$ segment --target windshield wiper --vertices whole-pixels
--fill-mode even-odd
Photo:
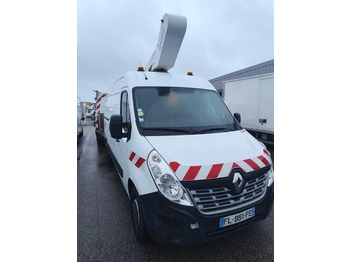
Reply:
[[[142,128],[143,131],[163,131],[178,132],[192,134],[198,133],[192,130],[183,129],[173,128],[166,128],[160,127],[162,128],[158,128],[154,127],[156,128]]]
[[[204,133],[212,131],[220,131],[224,132],[235,131],[234,129],[226,128],[207,128],[209,129],[204,129],[197,132],[200,133]]]

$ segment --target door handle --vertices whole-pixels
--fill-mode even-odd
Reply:
[[[261,122],[261,126],[262,125],[267,123],[267,119],[264,119],[260,118],[259,121],[260,124]]]

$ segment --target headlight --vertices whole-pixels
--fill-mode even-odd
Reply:
[[[267,150],[267,148],[265,144],[259,141],[259,142],[262,146],[263,148]]]
[[[268,172],[267,175],[268,181],[267,185],[268,187],[272,185],[274,181],[274,172],[272,166],[271,168]]]
[[[267,153],[267,155],[271,157],[271,154],[269,150],[267,150],[267,148],[265,144],[259,141],[262,146],[265,152],[266,151],[265,153]]]
[[[168,165],[154,149],[149,155],[147,161],[150,172],[152,176],[159,191],[168,199],[176,203],[183,205],[190,206],[194,206],[188,194],[181,184],[177,177],[176,177],[174,173]]]

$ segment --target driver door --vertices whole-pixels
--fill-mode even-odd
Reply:
[[[123,182],[127,181],[128,176],[129,178],[128,171],[128,165],[129,151],[130,153],[129,146],[129,139],[125,137],[122,138],[117,140],[117,155],[119,160],[120,158],[120,164],[123,171]],[[129,98],[128,94],[128,90],[126,88],[122,90],[120,98],[120,114],[122,118],[123,123],[129,123],[129,126],[130,130],[126,130],[129,128],[123,128],[122,132],[125,133],[129,131],[130,132],[131,131],[130,118]]]

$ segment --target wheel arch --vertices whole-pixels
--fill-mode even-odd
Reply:
[[[128,194],[130,199],[130,193],[133,187],[134,188],[137,190],[137,189],[134,183],[130,177],[128,180],[128,185],[127,183],[128,189]]]

